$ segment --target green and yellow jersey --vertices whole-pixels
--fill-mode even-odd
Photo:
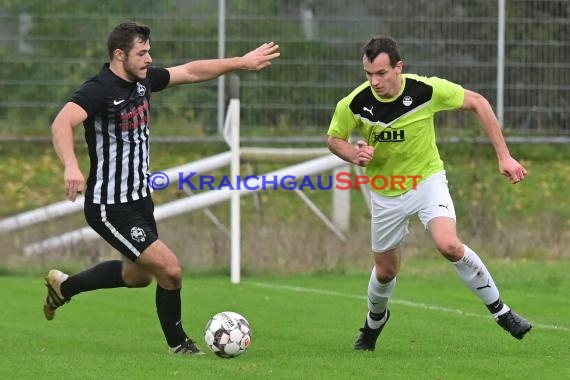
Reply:
[[[392,99],[380,99],[367,81],[338,102],[328,130],[328,135],[348,141],[353,130],[358,129],[369,145],[375,148],[374,157],[365,170],[367,177],[383,176],[390,179],[397,176],[407,178],[403,188],[388,186],[383,190],[370,188],[386,196],[395,196],[410,190],[417,183],[435,173],[441,171],[444,167],[437,148],[434,127],[434,116],[436,112],[461,108],[464,98],[464,89],[459,85],[437,77],[424,77],[412,74],[403,74],[402,90]],[[419,181],[411,176],[422,176]]]

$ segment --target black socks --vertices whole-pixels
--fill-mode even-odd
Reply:
[[[169,346],[172,347],[178,346],[186,340],[187,336],[182,327],[181,318],[181,304],[180,293],[181,289],[171,290],[164,289],[157,284],[156,293],[156,305],[158,317],[165,337]]]
[[[92,267],[77,274],[71,276],[62,284],[61,289],[62,295],[67,299],[69,299],[75,295],[84,292],[98,289],[124,287],[126,286],[122,277],[122,260],[112,260],[100,263]]]

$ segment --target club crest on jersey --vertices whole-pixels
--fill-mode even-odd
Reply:
[[[134,241],[139,242],[144,242],[146,239],[146,234],[142,228],[135,226],[131,228],[131,237]]]
[[[146,87],[138,82],[137,83],[137,92],[140,97],[144,96],[146,92]]]
[[[402,101],[404,106],[409,107],[413,102],[413,100],[411,96],[405,96]]]

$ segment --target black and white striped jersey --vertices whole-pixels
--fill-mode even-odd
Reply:
[[[169,72],[163,68],[148,68],[146,80],[136,82],[128,82],[113,74],[107,62],[98,75],[86,81],[74,95],[70,101],[79,105],[87,112],[88,116],[84,123],[86,140],[90,159],[90,168],[86,190],[86,201],[98,204],[113,204],[131,202],[148,196],[151,191],[147,182],[149,171],[150,98],[152,92],[160,91],[168,85],[170,78]]]

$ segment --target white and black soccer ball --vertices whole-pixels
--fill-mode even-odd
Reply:
[[[216,314],[207,322],[205,330],[205,342],[211,351],[217,355],[224,358],[234,358],[246,351],[251,341],[252,332],[248,321],[241,315],[237,313],[229,311],[225,311]]]

